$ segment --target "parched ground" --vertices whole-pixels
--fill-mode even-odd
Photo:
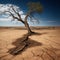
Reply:
[[[39,33],[41,34],[37,34],[30,36],[28,40],[29,40],[29,46],[25,48],[22,52],[23,53],[19,53],[18,55],[13,55],[8,52],[9,50],[17,46],[16,45],[16,44],[13,44],[13,42],[17,42],[15,41],[20,39],[21,40],[20,38],[24,36],[23,35],[27,33],[27,31],[26,30],[22,30],[16,29],[10,28],[12,29],[0,29],[0,60],[60,60],[60,28],[58,29],[47,29],[33,30],[34,31],[38,33]],[[18,41],[17,45],[19,43],[19,41]]]

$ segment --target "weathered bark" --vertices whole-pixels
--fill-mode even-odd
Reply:
[[[28,32],[29,35],[30,33],[30,36],[32,32],[27,21],[25,21],[25,26]]]
[[[32,33],[32,32],[29,26],[28,21],[27,22],[29,15],[30,17],[31,11],[32,10],[28,11],[24,20],[26,29],[28,30],[28,35],[31,35]]]

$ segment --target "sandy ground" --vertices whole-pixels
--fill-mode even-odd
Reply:
[[[29,37],[29,41],[30,45],[29,47],[25,48],[26,49],[21,52],[23,53],[18,53],[20,54],[13,56],[11,53],[10,55],[8,51],[12,48],[16,47],[17,46],[11,43],[15,42],[18,38],[19,40],[23,35],[27,33],[27,31],[25,30],[12,29],[14,28],[10,29],[0,29],[0,60],[60,60],[60,29],[50,29],[36,30],[33,31],[40,33],[40,34],[33,35]]]

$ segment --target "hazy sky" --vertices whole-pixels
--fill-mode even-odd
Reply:
[[[30,22],[30,25],[34,25],[37,26],[35,25],[40,26],[60,26],[60,0],[0,0],[0,4],[13,4],[18,6],[19,7],[20,7],[23,12],[23,13],[27,11],[27,3],[32,1],[35,2],[40,2],[43,6],[44,10],[43,11],[40,15],[38,14],[34,15],[40,20],[40,24],[34,24]],[[4,18],[2,21],[1,18],[3,18],[0,14],[0,26],[19,26],[24,24],[17,22],[12,21],[14,22],[8,21],[4,21]],[[8,18],[8,20],[9,20],[9,19]]]

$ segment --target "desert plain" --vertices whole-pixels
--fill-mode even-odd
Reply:
[[[17,28],[19,27],[15,28],[15,27],[10,28],[12,27],[8,28],[0,27],[0,60],[60,60],[60,27],[39,27],[35,28],[37,27],[33,28],[32,27],[32,31],[36,32],[37,33],[39,34],[35,34],[34,36],[34,34],[30,36],[29,36],[27,44],[28,43],[29,43],[27,47],[24,48],[22,52],[19,52],[19,54],[15,55],[9,53],[9,49],[10,50],[17,46],[20,48],[22,47],[18,44],[20,44],[21,37],[22,39],[24,35],[27,34],[27,30],[23,28]],[[23,41],[22,44],[23,46]]]

